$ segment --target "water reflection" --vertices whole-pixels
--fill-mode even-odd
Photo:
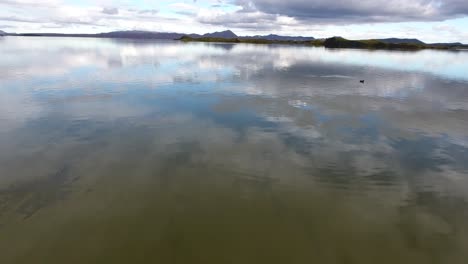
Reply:
[[[0,64],[0,249],[10,248],[4,259],[6,263],[56,259],[77,262],[84,256],[90,262],[105,258],[123,262],[145,256],[145,260],[180,263],[229,261],[271,263],[317,261],[323,263],[389,263],[401,262],[424,263],[463,263],[467,256],[463,249],[468,245],[467,186],[468,114],[467,53],[435,51],[405,52],[342,50],[302,47],[190,43],[93,39],[7,37],[0,45],[3,58]]]

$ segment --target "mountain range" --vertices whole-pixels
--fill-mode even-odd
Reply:
[[[237,38],[242,39],[263,39],[275,41],[307,41],[314,40],[314,37],[291,36],[284,36],[271,34],[263,36],[262,35],[250,36],[239,36],[230,30],[223,31],[204,34],[185,34],[181,33],[159,32],[143,31],[132,30],[128,31],[115,31],[106,33],[90,34],[72,34],[50,33],[32,33],[10,34],[3,32],[5,35],[26,36],[34,36],[57,37],[63,36],[76,37],[90,37],[113,38],[123,38],[146,39],[179,39],[185,36],[188,36],[192,38],[216,38],[233,39]]]
[[[18,34],[14,33],[7,33],[0,30],[0,36],[10,35],[13,36],[33,36],[56,37],[86,37],[109,38],[120,38],[143,39],[165,39],[169,40],[180,39],[184,37],[189,37],[195,39],[201,38],[224,39],[255,40],[294,42],[304,42],[316,40],[314,37],[296,36],[284,36],[272,34],[266,35],[244,36],[239,36],[230,30],[216,32],[204,34],[189,34],[165,32],[139,31],[138,30],[120,31],[115,31],[106,33],[88,34],[74,34],[52,33],[22,33]],[[409,44],[420,45],[443,46],[455,47],[458,46],[466,46],[463,44],[458,42],[452,43],[437,43],[429,44],[417,39],[405,38],[387,38],[383,39],[373,39],[374,41],[378,41],[387,44]]]
[[[262,39],[274,41],[311,41],[316,39],[313,37],[293,36],[283,36],[272,34],[268,34],[270,35],[263,35],[247,36],[241,37],[239,38],[246,39]]]

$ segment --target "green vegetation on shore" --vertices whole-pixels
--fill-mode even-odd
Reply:
[[[433,46],[425,44],[407,43],[387,43],[377,40],[349,40],[344,38],[338,37],[333,37],[325,40],[323,45],[328,48],[346,48],[369,49],[387,49],[394,50],[392,49],[401,50],[409,50],[432,49],[450,49],[446,46]]]
[[[323,40],[299,41],[284,41],[278,40],[256,39],[232,38],[213,38],[207,37],[195,38],[187,36],[177,39],[186,42],[209,42],[232,43],[270,44],[304,45],[309,46],[322,46],[328,48],[344,48],[367,49],[378,49],[401,50],[410,50],[433,49],[449,49],[458,48],[455,46],[408,43],[387,43],[377,40],[350,40],[339,37],[334,37]]]
[[[209,42],[232,43],[239,43],[262,44],[279,44],[302,45],[323,46],[323,40],[302,41],[284,40],[270,40],[266,39],[238,38],[215,38],[207,37],[195,38],[187,36],[177,39],[186,42]]]

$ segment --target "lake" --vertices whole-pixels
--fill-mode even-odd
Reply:
[[[314,263],[412,263],[467,263],[468,250],[468,52],[422,50],[417,52],[329,49],[297,46],[230,44],[79,38],[3,37],[0,44],[0,263]]]

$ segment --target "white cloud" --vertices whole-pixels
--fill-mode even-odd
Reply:
[[[244,0],[222,1],[216,0],[145,2],[137,4],[131,1],[100,0],[96,1],[84,1],[79,4],[67,2],[67,0],[46,0],[42,1],[24,0],[5,0],[0,2],[0,25],[4,31],[21,32],[53,32],[76,33],[93,33],[117,30],[144,30],[189,33],[202,33],[230,29],[239,34],[264,34],[273,33],[287,35],[300,35],[324,37],[339,35],[351,38],[400,37],[419,37],[424,39],[440,41],[468,41],[468,32],[458,26],[448,25],[444,22],[432,22],[467,16],[468,12],[468,2],[459,0],[444,0],[437,2],[426,0],[407,1],[397,0],[359,1],[343,0],[335,1],[315,0],[311,1],[301,0],[280,1],[274,0]],[[407,25],[392,23],[403,21],[422,21],[434,23],[432,28],[419,25],[410,30]],[[381,28],[381,23],[393,26],[391,30]],[[361,25],[356,28],[349,25]]]

